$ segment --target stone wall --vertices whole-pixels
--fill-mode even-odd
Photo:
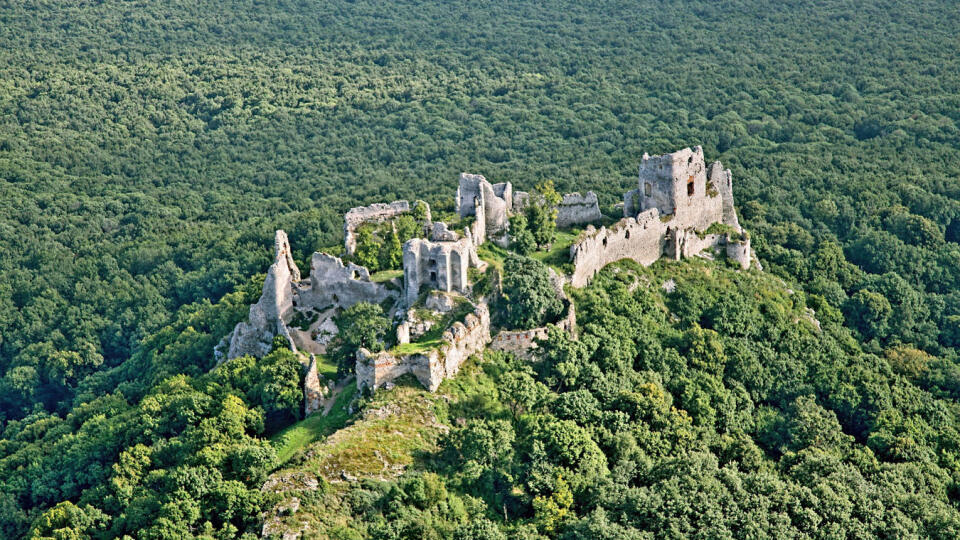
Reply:
[[[294,283],[300,281],[300,271],[293,260],[287,236],[283,230],[277,230],[275,234],[275,255],[274,262],[268,269],[261,295],[257,303],[251,305],[247,321],[239,322],[231,335],[227,358],[230,359],[245,355],[262,356],[270,351],[274,335],[286,335],[290,341],[291,348],[295,348],[288,332],[284,332],[286,323],[292,317],[294,310]]]
[[[569,193],[564,195],[557,209],[557,214],[556,223],[558,227],[568,227],[572,225],[586,223],[592,223],[600,221],[602,217],[599,207],[596,194],[589,190],[584,196],[579,193]]]
[[[362,225],[366,223],[380,223],[410,212],[422,204],[425,208],[426,221],[431,222],[430,209],[426,202],[417,201],[411,206],[407,200],[399,200],[388,204],[384,203],[376,203],[368,206],[351,208],[344,216],[344,246],[346,255],[351,256],[355,255],[356,245],[355,231]]]
[[[344,263],[340,258],[324,253],[316,252],[311,259],[311,271],[309,287],[300,290],[300,307],[313,307],[321,309],[331,306],[347,308],[361,301],[379,304],[390,298],[398,297],[398,292],[390,290],[383,284],[371,282],[368,268],[351,263]]]
[[[415,238],[406,242],[403,247],[404,295],[406,307],[414,304],[422,288],[426,287],[448,292],[466,292],[468,287],[467,272],[472,262],[476,260],[473,243],[470,238],[463,238],[455,242],[436,242]]]
[[[719,190],[708,190],[705,161],[702,148],[698,146],[692,149],[686,148],[673,153],[652,157],[645,154],[639,168],[639,189],[640,211],[656,208],[662,216],[672,215],[670,226],[678,228],[693,228],[703,231],[713,223],[722,222],[723,214]]]
[[[536,340],[543,340],[547,338],[547,326],[526,330],[502,331],[495,335],[490,345],[490,349],[514,353],[522,358],[531,358],[533,349],[537,348]],[[574,334],[576,327],[576,317],[574,305],[569,303],[566,317],[556,325],[568,333]]]
[[[602,227],[598,230],[591,227],[570,247],[570,255],[575,269],[570,280],[572,287],[584,287],[596,273],[607,265],[622,259],[631,259],[646,266],[658,260],[664,251],[667,226],[661,221],[659,212],[654,208],[642,212],[635,218],[631,217],[623,219],[609,228]]]
[[[720,162],[716,161],[711,165],[708,176],[710,188],[715,189],[719,194],[721,199],[722,217],[722,223],[729,225],[739,232],[743,232],[735,210],[732,188],[732,174],[730,170],[724,168]]]
[[[456,201],[456,210],[461,217],[478,215],[477,208],[482,206],[484,217],[485,227],[487,235],[499,234],[507,230],[509,214],[513,207],[512,187],[509,183],[491,184],[481,175],[462,173],[459,178]]]
[[[389,352],[372,353],[364,348],[358,350],[355,368],[358,389],[376,390],[404,374],[411,373],[431,392],[436,391],[443,379],[456,376],[464,361],[472,355],[481,352],[490,340],[490,321],[489,310],[485,304],[478,304],[473,313],[468,314],[462,322],[456,322],[444,332],[439,347],[426,352],[409,355],[396,355]]]

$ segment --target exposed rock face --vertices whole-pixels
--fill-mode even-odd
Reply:
[[[455,300],[453,296],[448,294],[436,291],[434,291],[426,297],[425,306],[427,309],[441,313],[446,313],[452,310],[455,305]]]
[[[569,193],[564,195],[557,209],[556,225],[559,227],[567,227],[578,224],[599,222],[602,217],[599,207],[596,194],[589,190],[586,194],[581,196],[580,193]]]
[[[373,390],[380,388],[403,374],[413,373],[421,383],[431,392],[435,391],[443,379],[455,376],[463,363],[470,356],[481,351],[490,340],[489,311],[486,305],[481,304],[476,306],[474,313],[468,314],[463,323],[455,322],[443,335],[440,346],[427,352],[403,356],[395,356],[388,352],[372,353],[365,349],[360,349],[357,353],[356,367],[357,385],[360,390],[366,388]]]
[[[231,336],[227,359],[249,354],[260,357],[268,353],[272,345],[273,336],[286,335],[290,341],[290,347],[296,349],[286,329],[285,325],[293,314],[293,283],[300,281],[300,272],[293,260],[287,236],[283,230],[277,230],[275,236],[275,261],[268,269],[261,296],[256,304],[251,305],[247,322],[238,323]]]
[[[480,218],[476,208],[482,207],[486,229],[486,233],[490,235],[502,233],[508,228],[509,213],[513,207],[513,196],[512,187],[509,182],[492,185],[481,175],[460,173],[456,202],[456,209],[461,217],[476,215]]]
[[[414,305],[422,287],[426,287],[448,292],[466,292],[468,287],[467,271],[471,263],[476,257],[473,244],[470,239],[464,238],[454,242],[433,242],[415,238],[406,242],[403,247],[404,289],[404,299],[407,306]]]
[[[459,235],[456,232],[449,230],[447,224],[443,222],[434,222],[432,227],[431,236],[431,240],[436,242],[443,241],[452,241],[454,242],[460,239]]]

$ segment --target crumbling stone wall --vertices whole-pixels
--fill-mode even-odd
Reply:
[[[639,188],[640,211],[656,208],[662,216],[672,215],[670,226],[678,228],[693,228],[703,231],[713,223],[722,222],[723,215],[721,199],[717,190],[708,190],[706,170],[702,148],[698,146],[693,149],[686,148],[673,153],[650,157],[645,153],[639,168]]]
[[[351,263],[345,264],[339,258],[323,253],[315,253],[311,260],[310,278],[303,279],[292,257],[289,242],[285,231],[277,230],[275,237],[275,261],[267,271],[262,293],[257,303],[251,305],[247,321],[239,322],[230,337],[227,359],[245,355],[261,357],[270,351],[274,336],[284,336],[293,351],[303,348],[312,352],[317,344],[309,343],[309,333],[287,327],[296,312],[324,311],[332,307],[349,307],[361,301],[381,303],[391,298],[399,298],[399,292],[388,289],[385,285],[370,281],[369,272],[366,268]]]
[[[321,308],[332,306],[347,308],[359,302],[364,301],[379,304],[390,298],[398,297],[398,293],[389,289],[383,284],[371,282],[368,268],[352,263],[344,263],[340,258],[324,253],[316,252],[311,259],[311,273],[308,288],[300,292],[301,306]]]
[[[351,208],[344,216],[344,239],[345,255],[354,256],[356,249],[355,231],[362,225],[366,223],[380,223],[410,212],[422,204],[425,209],[426,221],[431,222],[430,209],[426,202],[417,201],[411,206],[407,200],[399,200],[388,204],[384,203],[376,203],[368,206]]]
[[[321,384],[318,372],[316,357],[311,353],[309,363],[304,378],[303,388],[304,398],[304,413],[306,417],[322,408],[325,397],[325,393],[324,388]]]
[[[260,357],[268,353],[272,345],[273,336],[284,335],[289,339],[291,348],[296,349],[293,340],[285,330],[285,325],[294,313],[294,283],[300,281],[300,271],[293,260],[287,235],[283,230],[277,230],[275,234],[275,255],[274,262],[268,269],[261,295],[257,303],[251,305],[247,321],[239,322],[231,335],[227,358],[230,359],[248,354]]]
[[[579,193],[569,193],[564,195],[561,202],[557,208],[556,226],[560,227],[568,227],[572,225],[597,222],[601,220],[602,216],[600,211],[596,194],[589,190],[584,196]]]
[[[415,238],[406,242],[403,247],[404,291],[404,299],[407,306],[414,304],[422,288],[427,287],[447,292],[466,292],[468,288],[467,272],[471,262],[477,260],[472,241],[468,238],[463,238],[455,242],[436,242]]]
[[[641,213],[635,218],[626,218],[608,228],[602,226],[599,230],[589,227],[571,247],[570,256],[574,266],[574,271],[570,280],[572,287],[584,287],[604,266],[623,259],[632,259],[643,265],[649,265],[658,260],[664,251],[667,226],[660,220],[660,215],[655,207]]]
[[[533,349],[537,348],[536,340],[545,340],[547,336],[547,326],[527,330],[511,331],[503,330],[494,337],[490,345],[490,349],[514,353],[522,358],[532,358]],[[568,333],[573,334],[576,328],[576,315],[573,303],[569,303],[567,313],[563,320],[558,322],[557,326]]]
[[[716,161],[711,166],[709,172],[708,189],[715,189],[719,194],[721,199],[722,217],[722,223],[729,225],[739,232],[743,232],[735,210],[732,188],[732,172],[728,169],[724,169],[720,162]]]
[[[462,173],[459,178],[456,202],[456,209],[460,217],[478,215],[477,208],[482,206],[484,218],[486,234],[498,234],[507,231],[509,214],[513,206],[513,196],[512,187],[509,182],[492,185],[481,175]]]
[[[490,321],[489,310],[485,304],[478,304],[473,313],[466,315],[464,322],[455,322],[442,336],[440,346],[427,352],[409,355],[395,355],[388,352],[372,353],[362,347],[357,353],[355,369],[358,389],[376,390],[389,382],[406,373],[412,373],[429,391],[434,392],[443,380],[456,375],[464,361],[472,355],[481,352],[490,340]]]

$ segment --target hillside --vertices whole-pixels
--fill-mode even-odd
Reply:
[[[279,513],[281,526],[332,538],[743,537],[958,537],[958,439],[960,312],[960,61],[955,53],[960,14],[947,0],[796,3],[679,1],[487,2],[142,1],[28,2],[0,5],[0,537],[229,538],[259,536],[265,517]],[[213,350],[257,301],[276,228],[291,234],[295,262],[308,269],[312,252],[341,245],[344,210],[373,202],[423,198],[439,216],[454,213],[450,184],[464,170],[529,191],[550,179],[560,193],[594,191],[607,218],[636,182],[640,157],[697,145],[734,172],[739,217],[765,270],[762,275],[701,261],[609,268],[574,297],[580,340],[552,334],[536,363],[490,352],[429,395],[409,379],[370,399],[343,392],[328,416],[301,418],[300,357],[276,346],[261,361],[239,358],[218,366]],[[290,498],[260,489],[268,479],[297,472],[318,478],[294,512],[277,508]],[[557,243],[529,255],[562,271],[564,249],[580,232],[562,231]]]

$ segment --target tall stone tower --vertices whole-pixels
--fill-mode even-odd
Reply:
[[[670,220],[670,226],[682,229],[692,227],[698,230],[706,229],[710,224],[723,221],[722,203],[717,188],[708,184],[704,157],[702,147],[698,146],[692,149],[686,148],[673,153],[656,156],[644,155],[639,168],[639,187],[637,195],[640,211],[656,208],[664,219]]]

